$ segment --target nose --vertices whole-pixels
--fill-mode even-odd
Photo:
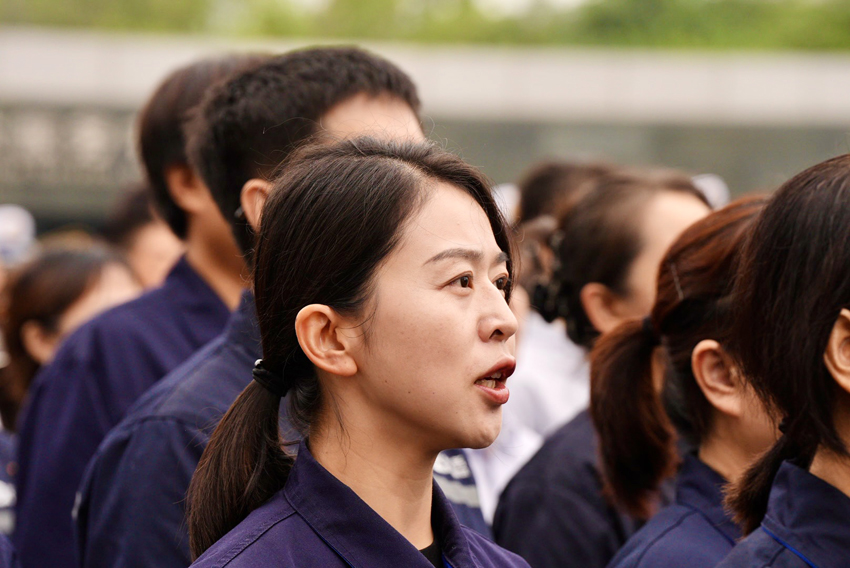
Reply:
[[[482,341],[506,341],[516,333],[518,328],[518,322],[514,313],[510,308],[501,291],[494,286],[490,286],[482,301],[481,316],[479,320],[479,335]]]

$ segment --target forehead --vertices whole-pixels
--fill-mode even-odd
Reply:
[[[425,199],[421,208],[412,218],[406,228],[401,246],[418,257],[423,256],[426,260],[435,254],[449,248],[461,248],[472,249],[483,252],[488,257],[497,255],[501,251],[495,239],[491,225],[483,209],[469,194],[450,184],[443,182],[433,182],[426,192]]]
[[[376,96],[366,93],[360,93],[337,104],[321,117],[321,126],[323,131],[336,139],[341,139],[366,135],[388,140],[398,140],[421,141],[425,140],[418,117],[407,103],[398,97],[387,94]]]

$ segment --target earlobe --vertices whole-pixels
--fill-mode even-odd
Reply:
[[[240,204],[245,215],[247,221],[255,231],[259,228],[261,219],[262,209],[272,189],[272,184],[268,181],[257,178],[252,178],[245,183],[240,194]]]
[[[22,325],[20,333],[22,342],[25,349],[35,361],[42,365],[46,364],[51,360],[57,344],[57,340],[53,335],[48,333],[42,326],[34,321],[27,321]]]
[[[850,310],[842,309],[832,329],[824,355],[824,362],[831,375],[843,390],[850,393]]]
[[[349,377],[357,373],[357,364],[352,354],[353,345],[350,337],[344,333],[345,328],[343,318],[334,310],[326,305],[312,304],[301,309],[296,317],[295,328],[299,344],[302,350],[316,367],[328,373],[338,376]]]
[[[209,191],[191,167],[183,164],[177,164],[166,167],[164,175],[169,193],[174,202],[183,210],[189,212],[196,212],[202,210],[212,200]]]
[[[613,294],[608,287],[600,283],[587,283],[581,290],[580,295],[582,306],[592,326],[600,333],[605,333],[613,329],[623,321],[612,309],[614,299]]]

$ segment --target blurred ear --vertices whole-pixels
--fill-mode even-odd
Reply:
[[[352,353],[359,336],[350,332],[350,323],[329,306],[318,304],[311,304],[301,309],[296,317],[295,328],[300,347],[307,356],[316,367],[326,372],[337,376],[350,377],[357,373],[358,367]]]
[[[745,386],[742,381],[735,365],[729,356],[717,341],[707,339],[699,342],[692,352],[691,366],[696,380],[705,397],[714,408],[727,415],[740,418],[747,410],[747,401],[744,391]]]
[[[252,178],[244,184],[240,197],[240,203],[247,221],[256,232],[259,229],[262,210],[273,186],[269,181],[257,178]]]
[[[58,338],[56,334],[49,333],[43,326],[34,321],[26,321],[22,326],[20,331],[22,344],[25,350],[33,359],[41,365],[48,363],[52,358],[58,343]]]
[[[190,166],[183,164],[174,164],[166,168],[164,175],[170,196],[180,209],[189,213],[197,213],[209,207],[212,197],[209,191],[200,178]]]
[[[844,391],[850,393],[850,310],[842,309],[832,329],[824,355],[824,361],[831,375]]]
[[[599,333],[603,334],[617,327],[625,319],[618,313],[618,296],[606,286],[600,283],[587,283],[580,292],[580,298],[584,310],[590,322]]]

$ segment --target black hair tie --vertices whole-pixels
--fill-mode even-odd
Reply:
[[[272,372],[265,368],[264,363],[262,359],[257,359],[252,372],[253,380],[255,381],[268,391],[280,398],[286,397],[289,387],[283,377]]]
[[[646,316],[642,321],[642,330],[645,335],[652,340],[653,345],[660,345],[661,339],[654,326],[652,320],[650,316]]]

